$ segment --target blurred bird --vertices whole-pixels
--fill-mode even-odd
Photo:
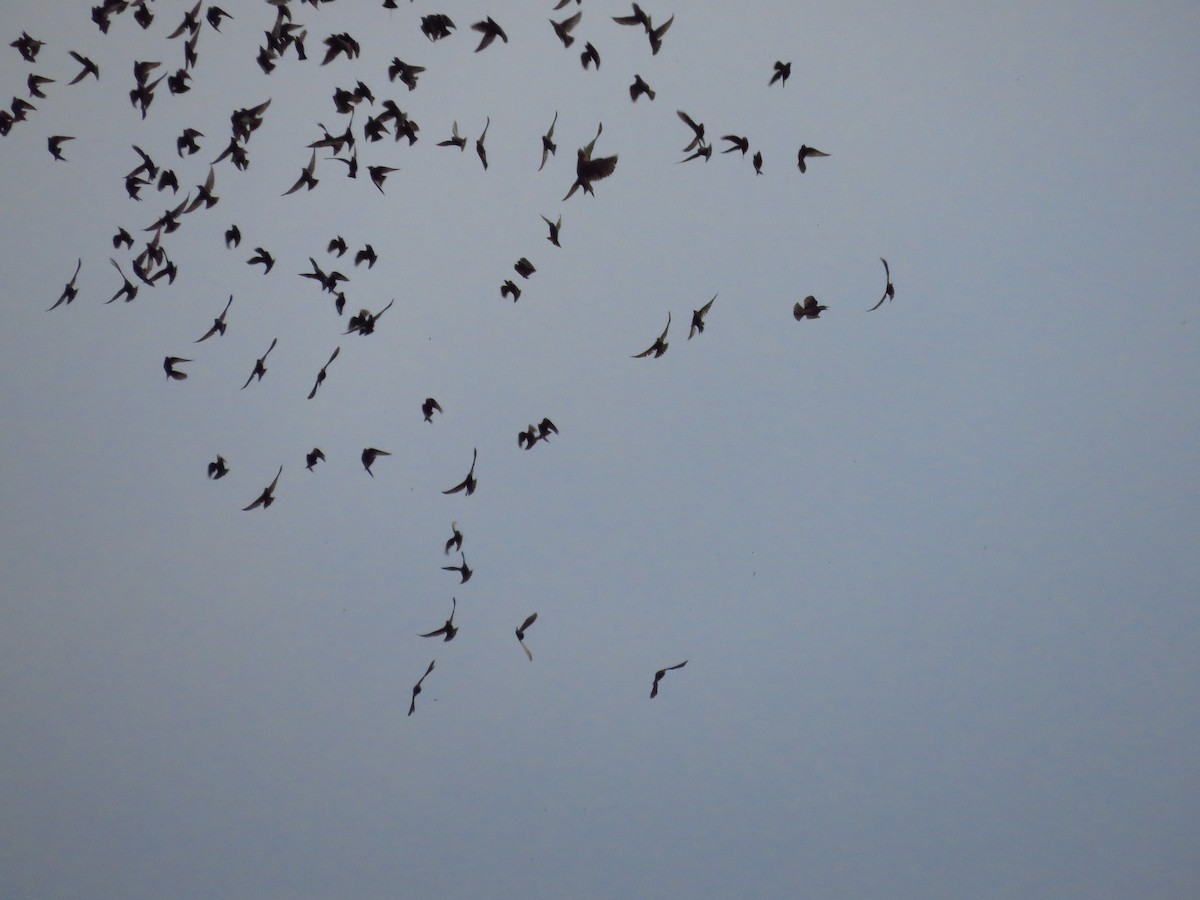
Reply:
[[[325,380],[327,376],[327,368],[337,357],[340,352],[340,345],[333,352],[324,366],[319,370],[314,384],[307,399],[313,399],[318,390]]]
[[[562,217],[560,214],[557,221],[552,221],[542,214],[543,221],[548,225],[549,233],[547,240],[557,247],[561,247],[559,240],[559,235],[562,223]]]
[[[415,703],[417,696],[422,692],[422,684],[426,677],[433,671],[436,660],[432,660],[419,681],[412,687],[412,698],[408,715],[411,716],[415,710]]]
[[[529,661],[533,662],[533,655],[524,642],[526,630],[537,620],[538,615],[535,611],[524,620],[524,621],[515,631],[516,636]]]
[[[425,71],[424,67],[406,64],[397,57],[394,57],[388,71],[389,80],[394,81],[398,79],[411,91],[416,88],[419,74]]]
[[[283,468],[281,465],[274,479],[252,503],[242,510],[247,511],[260,507],[267,508],[274,502],[274,491],[276,487]]]
[[[785,85],[787,79],[790,75],[791,71],[791,62],[785,63],[777,60],[774,64],[774,73],[769,82],[769,86],[772,85],[777,81],[781,81],[781,86]]]
[[[806,145],[801,145],[798,152],[798,167],[801,173],[805,173],[807,168],[806,163],[806,159],[810,157],[828,157],[830,154],[817,150]]]
[[[73,85],[81,81],[90,74],[98,81],[99,77],[99,67],[90,59],[81,55],[74,51],[69,51],[70,55],[83,67],[79,73],[68,83]]]
[[[714,297],[698,310],[694,310],[688,337],[688,341],[697,333],[703,333],[705,325],[704,319],[716,298],[718,294],[714,294]]]
[[[444,642],[449,642],[455,637],[459,629],[453,623],[453,621],[456,610],[456,598],[452,598],[452,611],[451,615],[446,621],[442,627],[428,633],[420,634],[421,637],[430,637],[443,636]]]
[[[502,297],[512,296],[514,303],[518,301],[522,292],[520,287],[510,279],[506,279],[503,283],[500,290]]]
[[[310,191],[316,187],[319,182],[314,176],[316,159],[315,149],[311,151],[310,160],[302,170],[300,175],[294,184],[286,191],[281,196],[286,196],[291,194],[303,187]]]
[[[179,380],[183,380],[188,377],[187,373],[180,371],[175,368],[177,364],[189,362],[193,360],[185,358],[170,356],[164,358],[163,367],[168,379]]]
[[[80,271],[82,263],[81,256],[77,262],[77,266],[72,277],[66,284],[59,298],[47,311],[51,310],[64,303],[69,305],[76,297],[78,293],[76,281]]]
[[[465,555],[459,550],[462,561],[460,566],[443,566],[442,569],[448,571],[456,571],[460,573],[460,584],[466,583],[473,576],[473,571],[466,562]]]
[[[437,143],[437,146],[454,146],[459,147],[460,151],[465,149],[466,139],[460,135],[458,128],[457,121],[454,121],[452,125],[452,136],[448,139]]]
[[[457,523],[452,520],[452,536],[445,542],[444,555],[448,555],[449,551],[453,548],[457,551],[461,551],[463,540],[463,535],[457,527]]]
[[[722,136],[722,140],[729,141],[731,145],[721,153],[730,153],[740,150],[743,156],[748,152],[749,146],[748,138],[731,134]]]
[[[821,312],[827,310],[827,306],[819,304],[814,296],[810,295],[804,299],[802,306],[801,302],[796,302],[793,308],[793,313],[794,317],[797,321],[807,318],[815,319],[819,318]]]
[[[483,36],[475,52],[480,52],[492,43],[496,37],[500,37],[506,44],[508,40],[506,33],[490,16],[483,20],[470,25],[472,29],[480,32]]]
[[[477,447],[473,452],[472,464],[467,476],[459,483],[450,489],[444,490],[443,494],[451,494],[460,492],[465,490],[465,495],[470,496],[474,492],[477,486],[477,482],[474,476],[474,472],[477,459]]]
[[[339,235],[329,242],[327,249],[328,253],[336,253],[339,258],[347,252],[348,246],[344,239]]]
[[[639,74],[635,74],[634,82],[630,85],[629,90],[631,101],[636,102],[639,96],[644,94],[652,101],[655,99],[656,93],[642,78]]]
[[[421,30],[432,43],[450,36],[450,30],[457,27],[446,14],[432,14],[423,16],[421,22]]]
[[[572,186],[562,200],[568,199],[581,187],[585,192],[594,194],[592,182],[610,176],[615,170],[618,159],[617,155],[607,157],[593,158],[594,145],[602,132],[603,126],[600,122],[596,136],[589,144],[577,151],[576,179]]]
[[[613,21],[621,25],[636,26],[641,25],[648,33],[652,28],[651,18],[641,9],[637,3],[632,3],[632,14],[627,16],[612,16]]]
[[[34,62],[41,48],[46,43],[32,37],[28,33],[23,31],[19,38],[11,42],[9,46],[16,48],[26,62]]]
[[[868,311],[873,311],[877,309],[886,301],[894,300],[895,292],[890,276],[890,270],[886,259],[881,258],[881,262],[883,263],[885,270],[886,285],[884,293],[879,302]]]
[[[514,269],[523,279],[528,279],[536,270],[532,263],[526,258],[522,256],[514,265]]]
[[[703,144],[705,135],[705,126],[702,124],[698,124],[692,120],[690,116],[681,110],[677,110],[677,115],[693,132],[693,138],[689,144],[682,148],[682,152],[688,152]]]
[[[655,698],[658,693],[658,685],[667,671],[679,669],[686,665],[687,659],[682,662],[656,671],[650,695],[651,699]]]
[[[360,250],[355,255],[354,263],[357,267],[362,261],[367,263],[369,269],[373,267],[378,258],[376,253],[371,244],[368,243]]]
[[[225,320],[226,315],[232,303],[233,295],[231,294],[221,314],[214,320],[212,325],[201,338],[193,342],[197,343],[202,342],[215,334],[224,335],[227,327]]]
[[[489,167],[488,166],[486,151],[484,144],[490,123],[490,115],[487,119],[482,135],[476,141],[475,148],[485,170]]]
[[[669,311],[667,324],[661,334],[647,350],[633,356],[632,358],[643,358],[653,354],[654,358],[660,357],[666,352],[668,345],[666,338],[669,328],[671,317]]]
[[[599,54],[593,44],[588,41],[585,45],[585,49],[580,55],[581,65],[585,70],[589,68],[589,63],[593,63],[598,71],[601,62]]]
[[[759,175],[763,174],[762,171],[763,158],[761,152],[756,152],[752,160],[756,174]]]
[[[223,456],[218,454],[215,461],[208,463],[207,470],[208,477],[213,480],[218,480],[226,475],[229,470],[226,461]]]
[[[648,37],[652,51],[652,55],[656,55],[661,50],[663,37],[672,24],[674,16],[673,15],[665,22],[656,28],[652,27],[648,29]]]
[[[241,238],[241,233],[239,228],[236,224],[232,224],[225,232],[224,237],[227,248],[235,248],[240,244]]]
[[[247,264],[251,265],[256,264],[260,264],[264,265],[264,275],[270,272],[275,262],[274,258],[268,251],[261,247],[255,247],[255,255],[247,260]]]
[[[26,82],[30,97],[36,98],[45,99],[46,95],[40,88],[46,84],[54,83],[55,79],[35,74],[31,72],[28,76]]]
[[[56,135],[48,137],[48,150],[55,160],[66,161],[66,159],[62,154],[62,145],[67,141],[74,140],[74,136],[60,135]]]
[[[366,448],[362,451],[361,460],[365,470],[373,477],[373,473],[371,467],[378,457],[392,455],[390,452],[374,448]]]
[[[368,166],[368,172],[372,182],[377,188],[381,194],[384,194],[383,185],[388,175],[398,169],[381,165]]]
[[[183,158],[185,148],[188,152],[188,155],[192,155],[198,152],[200,148],[196,138],[205,136],[198,129],[187,127],[176,140],[177,150],[178,155]]]
[[[326,458],[324,453],[318,448],[314,447],[313,450],[306,454],[306,469],[313,471],[316,464],[320,461],[324,461]]]
[[[117,270],[123,279],[123,285],[106,303],[113,303],[118,297],[125,296],[125,302],[130,302],[135,298],[138,292],[138,287],[131,282],[121,269],[119,265],[114,259],[110,258],[110,262]]]
[[[373,333],[378,320],[394,303],[394,298],[377,314],[373,314],[365,308],[360,310],[359,314],[350,318],[346,334],[356,332],[361,336],[366,336]]]
[[[272,340],[268,349],[261,357],[256,360],[255,366],[240,390],[244,390],[256,377],[260,382],[267,371],[265,365],[265,361],[267,357],[277,344],[277,338]]]
[[[432,423],[432,416],[434,412],[442,413],[443,411],[436,399],[429,397],[422,403],[421,408],[425,422]]]
[[[566,48],[569,48],[575,39],[570,33],[581,19],[582,13],[577,11],[577,13],[561,21],[550,20],[556,34]]]

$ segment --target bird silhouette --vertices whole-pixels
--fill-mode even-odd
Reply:
[[[224,237],[227,249],[234,248],[240,245],[242,236],[239,228],[235,223],[226,230]]]
[[[368,172],[372,182],[382,195],[383,193],[383,185],[388,175],[397,170],[397,168],[380,165],[372,165],[368,167]]]
[[[443,491],[444,494],[453,494],[465,490],[465,494],[469,496],[474,493],[477,486],[477,482],[474,473],[477,457],[477,447],[473,451],[473,455],[471,467],[466,477],[458,484],[451,488]]]
[[[55,135],[49,137],[47,142],[49,151],[53,158],[59,161],[68,161],[62,154],[62,146],[66,141],[70,141],[76,139],[72,136],[64,135]]]
[[[70,54],[82,67],[81,71],[68,83],[71,85],[77,84],[89,75],[93,75],[98,82],[99,76],[99,67],[89,58],[81,55],[74,51],[69,51]]]
[[[805,173],[807,169],[806,159],[813,157],[826,157],[831,154],[817,150],[806,145],[801,145],[798,152],[798,167],[801,173]]]
[[[465,149],[466,139],[460,135],[458,128],[457,120],[452,123],[452,137],[444,141],[438,142],[437,146],[456,146],[461,150]]]
[[[425,422],[432,423],[432,417],[434,412],[442,413],[443,411],[436,399],[429,397],[422,402],[421,408]]]
[[[759,175],[763,174],[762,172],[763,158],[761,152],[756,152],[752,160],[756,174]]]
[[[718,294],[714,294],[713,298],[700,308],[693,311],[692,319],[688,337],[688,341],[697,333],[703,333],[705,325],[705,317],[716,298]]]
[[[602,132],[603,126],[600,122],[596,136],[589,144],[577,151],[576,180],[562,200],[569,199],[580,187],[587,193],[595,194],[591,182],[608,177],[615,171],[618,159],[617,155],[607,157],[593,158],[594,145]]]
[[[229,470],[227,463],[223,456],[218,454],[216,458],[213,462],[208,463],[207,470],[208,477],[213,480],[218,480],[228,474]]]
[[[365,261],[368,265],[368,269],[371,269],[377,261],[378,257],[372,245],[368,243],[360,250],[355,254],[354,263],[356,266]]]
[[[880,258],[885,270],[886,285],[884,293],[879,302],[868,311],[873,311],[879,308],[884,302],[894,299],[895,291],[893,284],[890,277],[890,270],[886,259]]]
[[[660,357],[666,352],[668,345],[666,338],[671,319],[669,312],[667,324],[662,333],[649,348],[639,354],[635,354],[632,358],[643,358],[653,354],[654,358]]]
[[[225,320],[226,315],[232,303],[233,295],[231,294],[228,301],[221,314],[214,320],[212,325],[201,338],[197,339],[194,343],[199,343],[204,341],[215,334],[224,335],[226,331],[227,327]]]
[[[598,52],[592,43],[586,42],[584,51],[580,55],[581,65],[585,70],[589,68],[589,64],[594,64],[597,70],[600,68],[601,60]]]
[[[639,74],[635,74],[634,81],[629,87],[629,93],[632,102],[636,102],[639,96],[646,95],[650,101],[654,100],[656,95],[655,91],[647,84]]]
[[[366,448],[362,451],[361,460],[364,468],[373,479],[373,473],[371,467],[375,461],[380,456],[388,456],[392,454],[387,451],[374,448]]]
[[[466,583],[473,576],[473,571],[468,565],[465,559],[465,555],[460,549],[461,565],[457,566],[443,566],[442,569],[448,571],[456,571],[460,573],[460,584]]]
[[[260,382],[267,371],[265,364],[266,358],[275,347],[277,343],[277,338],[272,340],[268,349],[261,357],[256,360],[255,366],[240,390],[244,390],[256,377]]]
[[[311,400],[315,397],[316,393],[327,377],[327,368],[337,357],[340,352],[340,346],[335,348],[325,365],[322,366],[317,375],[313,386],[307,398]]]
[[[681,150],[685,153],[691,151],[704,143],[705,131],[705,126],[702,124],[697,124],[688,114],[681,110],[677,110],[677,115],[693,132],[693,139]]]
[[[522,624],[515,629],[516,636],[529,661],[533,662],[533,656],[531,652],[524,642],[525,634],[527,630],[537,619],[538,615],[535,611],[525,619]]]
[[[377,314],[373,314],[365,308],[360,310],[359,314],[350,318],[345,334],[356,332],[361,336],[366,336],[373,333],[378,320],[395,303],[394,298]]]
[[[445,622],[443,626],[433,631],[418,635],[426,638],[430,637],[443,636],[443,642],[450,642],[455,637],[459,630],[453,623],[454,617],[456,610],[456,598],[452,598],[452,611],[451,615]]]
[[[730,142],[731,146],[721,152],[724,153],[730,153],[740,150],[743,156],[748,152],[749,146],[748,138],[741,136],[730,134],[722,136],[722,140]]]
[[[429,665],[419,680],[412,688],[412,698],[408,714],[410,716],[415,712],[415,703],[417,696],[422,692],[422,684],[425,679],[434,669],[436,660],[432,660]]]
[[[541,139],[542,143],[542,156],[540,165],[538,171],[541,171],[545,164],[549,155],[555,155],[557,146],[552,140],[557,119],[558,112],[556,111],[553,119],[551,125]]]
[[[652,55],[656,55],[661,50],[663,37],[673,23],[674,15],[673,15],[659,27],[648,27],[648,38],[652,51]]]
[[[490,115],[486,120],[485,128],[480,136],[476,141],[475,148],[485,171],[488,167],[486,150],[484,144],[490,123]]]
[[[175,366],[181,363],[191,362],[191,359],[172,356],[168,356],[164,358],[163,368],[168,379],[179,380],[183,380],[188,377],[187,373],[176,369]]]
[[[315,149],[311,153],[310,160],[302,170],[300,175],[296,181],[282,196],[286,196],[298,191],[301,187],[305,187],[310,191],[316,187],[319,182],[314,176],[316,160]]]
[[[419,74],[425,71],[425,67],[411,65],[401,61],[398,57],[394,57],[388,70],[389,80],[394,81],[398,79],[411,91],[416,88]]]
[[[500,291],[502,297],[512,296],[514,303],[518,301],[522,292],[520,287],[510,279],[506,279],[502,284]]]
[[[547,217],[542,215],[543,220],[549,228],[549,233],[547,240],[557,247],[561,247],[559,240],[559,235],[562,224],[562,217],[561,213],[556,221],[552,221]]]
[[[804,299],[802,306],[801,302],[796,302],[793,308],[793,313],[794,317],[797,321],[807,318],[815,319],[819,318],[821,312],[827,310],[827,306],[819,304],[814,296],[810,295]]]
[[[328,243],[327,250],[328,253],[335,253],[339,258],[347,252],[348,246],[344,238],[338,235]]]
[[[324,453],[318,448],[314,447],[313,450],[306,454],[306,469],[313,471],[316,464],[320,461],[324,461],[326,458]]]
[[[666,667],[655,672],[654,679],[651,690],[650,697],[652,699],[656,697],[658,693],[658,686],[667,671],[679,669],[686,665],[687,660],[674,665]]]
[[[463,541],[463,533],[458,529],[456,521],[452,521],[452,536],[445,542],[444,555],[447,555],[453,547],[457,552],[461,552]]]
[[[537,270],[527,258],[521,257],[514,265],[514,269],[523,279],[527,279]]]
[[[787,79],[790,75],[791,71],[791,62],[785,63],[777,60],[774,64],[774,73],[769,82],[769,86],[780,80],[781,86],[785,85]]]
[[[78,291],[76,283],[82,264],[82,259],[78,257],[77,266],[71,278],[66,284],[59,298],[47,311],[51,310],[64,303],[69,304],[76,298]]]
[[[283,466],[281,465],[274,479],[262,492],[259,497],[242,510],[247,511],[260,507],[267,508],[274,502],[274,491],[282,471]]]
[[[269,273],[273,267],[275,263],[274,257],[268,251],[261,247],[255,247],[255,255],[247,260],[247,265],[262,264],[264,267],[264,274]]]
[[[452,20],[446,14],[432,14],[421,17],[421,30],[432,43],[450,36],[450,30],[457,28]]]
[[[613,21],[621,25],[634,26],[642,26],[647,33],[652,30],[652,25],[650,17],[641,9],[637,3],[632,3],[632,14],[627,16],[612,16]]]
[[[105,304],[114,302],[118,297],[125,296],[125,303],[134,300],[138,292],[138,286],[133,284],[124,273],[115,259],[110,258],[110,262],[117,270],[123,280],[123,285]]]
[[[571,34],[571,32],[581,19],[582,13],[578,12],[572,16],[560,21],[550,20],[554,30],[564,47],[569,48],[575,39]]]
[[[479,32],[483,35],[479,44],[476,48],[475,52],[480,52],[491,44],[497,36],[504,42],[507,43],[508,39],[506,34],[500,25],[498,25],[490,16],[483,20],[472,24],[471,28]]]

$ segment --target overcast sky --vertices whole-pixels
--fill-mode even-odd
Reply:
[[[1193,4],[912,4],[644,3],[656,26],[677,15],[655,56],[642,29],[614,24],[630,3],[519,4],[340,2],[290,7],[307,31],[307,63],[288,50],[269,76],[254,62],[275,8],[230,0],[219,33],[202,20],[190,92],[157,91],[144,120],[130,104],[134,60],[161,61],[154,78],[183,65],[183,37],[167,39],[192,4],[157,0],[147,31],[123,13],[102,36],[83,4],[5,3],[0,86],[25,99],[30,71],[55,79],[0,144],[6,292],[0,318],[0,784],[0,893],[7,897],[1193,897],[1200,893],[1200,654],[1199,328],[1200,10]],[[107,305],[156,218],[195,193],[230,136],[230,113],[271,99],[243,170],[215,165],[215,204],[160,239],[179,276]],[[310,158],[309,143],[347,126],[331,95],[362,80],[376,98],[355,111],[360,177],[318,150],[316,189],[283,196]],[[619,155],[615,174],[565,201],[577,153],[604,123],[595,156]],[[366,142],[361,128],[389,97],[419,125],[419,140]],[[177,173],[181,190],[126,195],[125,176],[141,162],[132,144]],[[311,259],[348,276],[345,315],[306,273]],[[676,109],[705,124],[714,156],[680,164],[692,136]],[[325,36],[350,33],[362,55],[321,65]],[[443,9],[458,28],[437,44],[421,35],[419,17]],[[350,315],[394,301],[371,335],[344,334]],[[491,14],[509,36],[478,53],[470,24]],[[454,520],[473,579],[442,570]],[[394,56],[426,68],[413,92],[386,76]],[[545,416],[561,433],[524,451],[516,434]],[[575,45],[565,50],[548,22],[579,11]],[[666,355],[633,360],[671,315]],[[46,43],[32,64],[7,44],[25,31]],[[557,112],[557,152],[539,173],[542,136]],[[791,305],[812,293],[828,310],[796,322]],[[233,295],[226,334],[195,344]],[[243,513],[281,467],[273,506]],[[715,295],[704,332],[687,341],[692,312]],[[174,139],[197,127],[202,151],[180,159]],[[80,260],[77,299],[48,313]],[[418,637],[444,623],[457,599],[453,642]],[[442,494],[465,477],[477,448],[476,493]],[[189,358],[186,381],[163,376],[166,355]],[[725,133],[748,136],[750,154],[722,154]],[[342,348],[316,398],[305,398],[334,347]],[[881,256],[889,260],[896,298],[870,313],[886,286]],[[657,92],[631,104],[627,89],[636,72]],[[73,49],[101,67],[77,85]],[[239,388],[275,338],[263,380]],[[533,612],[528,661],[513,632]],[[652,699],[654,670],[685,660]],[[793,64],[787,84],[767,85],[777,59]],[[274,254],[274,270],[246,264],[258,246]],[[602,55],[599,71],[579,65],[586,41]],[[48,135],[71,135],[58,162],[47,151]],[[396,166],[379,192],[365,166]],[[136,236],[133,253],[110,242],[120,225]],[[831,154],[796,168],[801,143]],[[466,151],[438,146],[457,121]],[[379,253],[373,269],[352,260],[366,242]],[[445,411],[426,424],[419,407],[431,395]],[[436,658],[410,718],[411,687]],[[541,221],[562,214],[561,249]],[[486,172],[473,147],[488,120]],[[524,291],[515,305],[498,290],[511,277]],[[336,234],[351,248],[340,260],[325,250]],[[227,250],[223,233],[236,222],[244,242]],[[388,450],[366,475],[364,447]],[[512,271],[521,256],[538,270],[526,281]],[[218,453],[230,474],[205,478]]]

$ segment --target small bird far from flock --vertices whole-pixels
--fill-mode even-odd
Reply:
[[[818,303],[816,299],[813,295],[808,295],[803,302],[796,302],[793,308],[793,314],[795,319],[799,321],[808,318],[815,319],[819,318],[821,312],[827,310],[827,306]]]
[[[867,311],[873,311],[879,308],[884,302],[894,299],[895,291],[893,284],[890,277],[890,270],[886,259],[880,257],[881,261],[885,269],[886,286],[884,292],[879,302]]]
[[[525,634],[528,628],[536,622],[538,615],[536,611],[526,618],[523,622],[515,631],[516,636],[529,661],[533,662],[533,656],[531,652],[524,642]]]
[[[651,700],[657,696],[659,689],[659,682],[664,678],[666,671],[676,670],[684,667],[687,663],[687,659],[677,664],[660,669],[655,673],[650,695]]]

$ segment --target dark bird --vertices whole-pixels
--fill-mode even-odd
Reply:
[[[467,496],[472,495],[477,486],[477,482],[474,473],[477,456],[477,447],[473,452],[473,457],[471,467],[466,477],[459,483],[453,487],[442,492],[445,494],[450,494],[457,493],[464,490]]]
[[[372,478],[373,474],[371,467],[378,457],[392,455],[390,452],[374,448],[366,448],[362,451],[361,460],[364,468]]]
[[[644,94],[652,101],[655,99],[656,93],[642,78],[639,74],[635,74],[634,82],[630,85],[629,90],[631,101],[636,102],[639,96]]]
[[[110,262],[117,270],[123,279],[123,285],[106,303],[112,303],[119,297],[124,295],[126,299],[125,302],[130,302],[136,297],[138,290],[137,285],[134,285],[123,272],[115,259],[110,258]]]
[[[445,542],[444,555],[447,555],[453,547],[457,552],[461,552],[463,541],[463,535],[457,527],[457,523],[452,521],[452,536]]]
[[[643,358],[651,355],[655,358],[661,357],[666,352],[668,345],[666,338],[669,328],[671,317],[669,312],[667,325],[661,334],[647,350],[633,356],[632,358]]]
[[[432,43],[450,36],[450,30],[456,28],[452,20],[445,14],[433,14],[423,16],[421,20],[421,31]]]
[[[296,182],[286,191],[281,196],[286,196],[298,191],[301,187],[305,187],[310,191],[316,187],[319,182],[314,176],[316,157],[314,148],[311,152],[310,160],[302,170]]]
[[[432,416],[434,412],[442,413],[443,411],[436,399],[428,396],[421,405],[421,410],[425,421],[432,424]]]
[[[236,224],[232,224],[225,232],[224,237],[227,248],[236,248],[241,243],[241,234],[240,229]]]
[[[592,43],[588,42],[585,45],[585,49],[580,55],[581,65],[585,70],[589,68],[589,63],[593,63],[598,71],[601,62],[599,53]]]
[[[264,264],[264,274],[270,273],[275,261],[272,255],[262,247],[255,247],[255,255],[248,259],[247,263],[251,265],[256,264]]]
[[[632,14],[625,16],[612,16],[613,21],[621,25],[636,26],[642,26],[648,33],[652,28],[651,18],[641,9],[637,3],[632,3]]]
[[[54,83],[55,79],[35,74],[31,72],[27,78],[27,87],[31,97],[44,99],[46,95],[41,89],[42,85]]]
[[[26,62],[34,62],[42,46],[44,46],[45,42],[35,39],[26,32],[22,32],[21,36],[17,39],[10,43],[10,46],[16,48]]]
[[[591,182],[605,178],[614,173],[618,159],[617,155],[607,157],[593,158],[594,145],[602,132],[602,123],[600,123],[596,137],[587,145],[577,151],[576,179],[569,191],[564,197],[564,201],[574,194],[580,187],[587,193],[595,194]]]
[[[796,302],[793,308],[793,314],[795,319],[799,321],[808,318],[815,319],[819,318],[821,312],[827,310],[827,306],[819,304],[813,295],[809,295],[804,299],[803,304],[800,302]]]
[[[552,221],[542,214],[543,219],[549,229],[549,234],[547,238],[551,243],[557,247],[561,247],[559,240],[559,235],[562,223],[562,217],[560,214],[557,221]]]
[[[730,153],[740,150],[743,156],[748,152],[749,146],[748,138],[731,134],[722,136],[722,140],[730,142],[731,146],[721,152],[724,153]]]
[[[473,570],[466,564],[465,555],[459,550],[462,561],[460,566],[443,566],[442,569],[448,571],[456,571],[460,573],[460,584],[467,583],[473,574]]]
[[[502,297],[512,296],[514,303],[518,301],[522,292],[520,287],[510,279],[506,279],[502,285],[500,291]]]
[[[881,259],[885,269],[886,287],[883,295],[878,303],[868,311],[873,311],[879,308],[884,302],[894,299],[895,293],[895,289],[890,277],[890,270],[886,259],[882,258]]]
[[[453,623],[454,616],[456,611],[456,598],[452,598],[452,613],[443,626],[429,633],[420,634],[421,637],[432,637],[443,636],[444,642],[448,642],[454,638],[459,630]]]
[[[752,160],[756,174],[759,175],[763,174],[762,169],[763,160],[762,153],[758,150],[755,154]]]
[[[674,16],[672,15],[666,22],[656,28],[648,28],[648,38],[652,51],[652,55],[656,55],[661,50],[663,37],[672,24]]]
[[[533,657],[531,652],[525,644],[524,641],[526,630],[537,620],[538,614],[534,612],[526,618],[522,624],[516,628],[515,633],[517,638],[529,661],[533,662]]]
[[[506,33],[490,16],[483,20],[470,25],[472,29],[480,32],[483,36],[475,52],[481,51],[491,44],[496,37],[500,37],[506,44],[508,40]]]
[[[277,338],[272,340],[268,349],[261,357],[256,360],[255,366],[240,390],[245,389],[256,377],[260,382],[267,371],[265,363],[266,358],[275,347],[277,343]]]
[[[318,448],[314,447],[313,450],[306,454],[306,469],[313,471],[316,464],[320,461],[325,461],[325,454]]]
[[[184,213],[190,213],[202,207],[206,209],[210,208],[218,202],[219,198],[212,193],[215,185],[215,169],[210,165],[208,174],[204,183],[196,186],[196,196],[186,208]]]
[[[686,665],[687,659],[682,662],[656,671],[650,695],[651,699],[655,698],[658,693],[658,686],[667,671],[679,669]]]
[[[807,172],[806,159],[810,157],[828,157],[830,154],[817,150],[806,145],[801,145],[798,152],[798,167],[801,173]]]
[[[282,465],[281,465],[274,479],[251,504],[243,508],[243,511],[248,511],[259,507],[268,508],[274,501],[274,491],[282,471]]]
[[[780,80],[781,86],[785,85],[787,79],[790,75],[791,71],[791,62],[785,63],[777,60],[774,64],[774,73],[769,82],[769,86]]]
[[[531,423],[527,429],[518,433],[518,446],[524,449],[529,450],[536,444],[539,439],[535,426]]]
[[[208,463],[207,468],[208,477],[213,480],[218,480],[226,475],[229,470],[226,461],[223,456],[218,454],[215,461]]]
[[[321,63],[323,67],[339,55],[343,55],[348,59],[356,59],[360,53],[360,47],[357,41],[346,32],[331,34],[325,38],[326,53]]]
[[[136,5],[135,11],[133,17],[135,21],[145,30],[149,28],[153,21],[154,17],[146,4],[146,0],[141,0]]]
[[[123,245],[127,248],[131,248],[133,244],[133,239],[131,234],[123,227],[119,227],[117,232],[112,239],[113,248],[116,249]]]
[[[677,110],[677,115],[693,132],[693,138],[689,144],[682,148],[682,152],[688,152],[693,150],[704,143],[705,133],[705,125],[694,122],[686,113],[681,110]]]
[[[354,263],[356,266],[363,262],[367,262],[369,269],[373,267],[378,258],[376,253],[371,244],[368,243],[360,250],[355,254]]]
[[[188,152],[188,155],[192,155],[198,152],[200,148],[196,138],[205,136],[202,132],[195,128],[187,127],[176,140],[177,152],[180,157],[183,157],[185,148]]]
[[[557,119],[557,110],[551,125],[547,131],[542,137],[542,158],[538,171],[541,171],[545,164],[549,155],[555,155],[557,146],[552,140]]]
[[[185,69],[181,68],[176,70],[175,72],[167,77],[167,82],[168,88],[171,94],[176,95],[186,93],[191,89],[188,83],[191,79],[190,73]]]
[[[557,428],[554,424],[548,417],[544,417],[538,426],[539,432],[539,439],[547,441],[550,433],[557,435],[559,433]]]
[[[688,337],[688,341],[697,333],[703,333],[705,325],[705,317],[718,295],[714,293],[714,297],[698,310],[694,310]]]
[[[368,172],[372,182],[383,195],[383,186],[388,174],[397,170],[397,168],[380,165],[368,166]]]
[[[170,356],[166,356],[163,363],[164,370],[168,379],[179,380],[183,380],[188,377],[186,373],[175,368],[177,364],[189,362],[193,360],[185,358]]]
[[[475,146],[479,157],[485,170],[488,168],[487,156],[484,143],[490,123],[490,115],[486,122],[484,131],[477,140]]]
[[[713,151],[711,145],[702,143],[691,155],[686,157],[680,161],[682,163],[703,157],[706,162],[710,159]]]
[[[523,279],[528,279],[536,270],[532,263],[526,258],[522,256],[514,265],[514,269]]]
[[[173,31],[167,35],[167,39],[173,39],[179,36],[185,31],[191,33],[195,33],[199,28],[199,15],[201,7],[201,0],[197,0],[195,6],[189,11],[184,13],[184,17],[180,25]]]
[[[398,79],[411,91],[416,88],[419,74],[425,71],[424,67],[406,64],[397,57],[394,57],[388,70],[389,80],[394,81]]]
[[[66,284],[59,298],[47,311],[51,310],[64,303],[69,305],[76,297],[78,293],[76,282],[82,264],[82,260],[80,257],[77,262],[77,266],[72,277]]]
[[[433,671],[436,660],[432,660],[419,681],[412,687],[412,698],[408,715],[411,716],[415,710],[415,702],[418,695],[422,690],[422,684],[426,677]]]
[[[225,320],[226,315],[232,303],[233,295],[231,294],[228,301],[221,314],[214,320],[212,325],[201,338],[194,341],[196,343],[203,342],[215,334],[224,335],[226,331],[227,327]]]
[[[360,310],[359,314],[351,317],[345,334],[356,332],[361,336],[366,336],[372,334],[378,319],[394,304],[394,298],[377,314],[373,314],[365,308]]]
[[[58,135],[48,137],[48,150],[55,160],[66,161],[66,159],[62,154],[62,145],[67,141],[74,140],[74,136]]]
[[[570,33],[581,19],[582,13],[577,11],[577,13],[561,21],[550,20],[556,35],[562,42],[565,48],[569,48],[575,39]]]
[[[83,67],[79,73],[68,83],[73,85],[81,81],[90,74],[99,80],[99,70],[98,65],[88,58],[79,54],[74,51],[69,51],[71,56]]]
[[[466,139],[460,135],[458,128],[457,121],[454,121],[452,125],[452,136],[448,139],[437,143],[437,146],[454,146],[459,147],[460,151],[465,149]]]
[[[340,352],[340,345],[333,352],[327,361],[322,367],[318,373],[313,387],[308,395],[307,399],[313,399],[319,388],[323,383],[327,376],[327,368],[337,357]]]
[[[206,11],[206,19],[209,25],[215,30],[219,32],[221,23],[224,18],[233,18],[230,14],[219,7],[210,5]]]
[[[339,235],[329,242],[327,249],[328,253],[336,253],[339,258],[347,252],[348,246],[346,241]]]

